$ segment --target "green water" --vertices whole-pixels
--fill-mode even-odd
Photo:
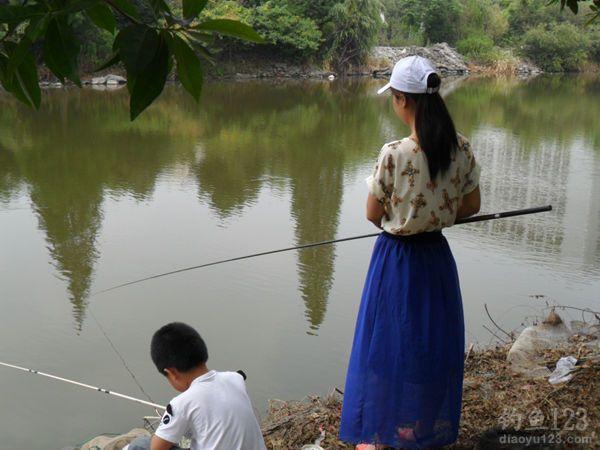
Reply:
[[[95,291],[146,275],[253,252],[375,231],[364,218],[366,189],[364,182],[383,143],[407,134],[393,114],[388,99],[375,96],[380,80],[322,82],[255,82],[207,84],[201,106],[195,106],[181,90],[173,86],[137,122],[129,123],[126,91],[45,90],[42,110],[35,113],[0,93],[0,361],[23,365],[144,398],[91,317],[97,318],[153,400],[165,404],[173,393],[152,365],[147,352],[151,333],[166,321],[183,320],[197,327],[207,340],[213,369],[244,369],[249,375],[248,385],[257,410],[264,411],[268,398],[298,398],[342,385],[363,281],[373,239],[249,260],[156,280],[93,297]],[[552,203],[554,212],[458,227],[445,231],[460,268],[468,342],[490,343],[483,304],[506,329],[515,329],[543,313],[544,301],[529,299],[530,294],[546,294],[549,302],[598,309],[600,285],[600,79],[586,77],[541,77],[529,81],[472,79],[446,81],[446,98],[459,130],[469,137],[482,167],[483,213]],[[139,425],[142,416],[152,413],[141,406],[0,367],[0,433],[3,449],[46,449],[72,445],[101,432],[120,432]]]

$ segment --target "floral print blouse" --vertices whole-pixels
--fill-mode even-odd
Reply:
[[[366,179],[370,193],[384,206],[386,213],[382,219],[382,228],[389,233],[403,235],[439,230],[454,224],[457,211],[463,196],[474,190],[479,185],[480,167],[476,161],[470,145],[465,137],[458,134],[459,147],[452,158],[449,170],[443,174],[439,173],[434,181],[430,179],[426,155],[415,141],[409,138],[387,143],[382,147],[372,175]]]

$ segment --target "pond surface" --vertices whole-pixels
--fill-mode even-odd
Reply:
[[[91,297],[93,292],[130,280],[191,265],[276,248],[373,232],[373,227],[364,219],[366,190],[364,182],[383,143],[406,135],[407,130],[394,118],[389,99],[373,95],[383,81],[217,83],[206,86],[201,106],[196,106],[179,88],[171,87],[137,122],[129,123],[126,91],[62,90],[44,92],[42,111],[35,113],[2,94],[0,102],[0,361],[18,364],[144,398],[95,322],[95,316],[154,402],[166,404],[174,394],[148,358],[151,333],[168,321],[181,320],[197,327],[208,343],[212,369],[245,369],[254,406],[262,413],[269,398],[299,398],[343,385],[356,313],[374,239],[246,260],[163,278]],[[540,77],[530,81],[471,79],[446,82],[447,100],[459,130],[469,137],[482,167],[483,213],[551,204],[554,212],[456,227],[445,232],[454,251],[461,277],[468,342],[488,343],[496,339],[482,326],[494,328],[485,314],[484,303],[500,326],[510,331],[541,316],[545,302],[599,309],[600,281],[600,79],[580,77]],[[102,432],[122,432],[141,424],[141,416],[153,413],[143,406],[31,375],[0,367],[0,434],[4,449],[49,449],[76,444]],[[578,319],[576,310],[562,315]],[[547,295],[545,299],[529,298],[533,294]]]

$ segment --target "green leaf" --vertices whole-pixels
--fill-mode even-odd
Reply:
[[[145,70],[133,75],[128,72],[128,89],[130,93],[130,117],[132,121],[143,111],[159,96],[163,89],[168,75],[171,56],[167,44],[161,35],[155,53]]]
[[[265,40],[249,26],[238,21],[227,19],[215,19],[203,22],[193,28],[197,30],[203,30],[215,32],[219,34],[226,35],[257,43],[265,43]]]
[[[198,16],[205,7],[207,3],[207,0],[183,0],[183,17],[186,19],[192,19]]]
[[[8,70],[10,59],[17,49],[17,44],[10,42],[6,42],[5,47],[8,51],[10,56],[0,54],[0,71],[2,84],[6,90],[14,95],[19,100],[29,106],[32,106],[38,109],[41,102],[41,93],[38,82],[37,67],[34,59],[31,53],[27,53],[22,57],[18,66],[11,71]]]
[[[39,109],[41,102],[41,91],[38,82],[38,75],[36,63],[31,53],[28,53],[17,69],[15,74],[16,80],[19,84],[23,92],[31,103],[36,109]]]
[[[98,0],[71,0],[65,5],[61,7],[57,10],[53,12],[55,16],[68,16],[72,14],[80,12],[92,7],[97,4],[98,4]]]
[[[16,69],[27,55],[30,54],[30,50],[32,43],[30,39],[26,36],[21,38],[21,39],[10,53],[8,64],[7,71],[10,74],[14,73]]]
[[[144,71],[155,56],[159,43],[159,39],[157,31],[144,25],[139,25],[131,25],[121,30],[116,37],[113,47],[115,51],[119,53],[121,61],[123,62],[128,73],[134,75]]]
[[[216,64],[214,58],[214,54],[203,44],[206,42],[212,42],[213,36],[207,35],[210,37],[210,41],[206,39],[206,35],[202,33],[188,30],[179,35],[185,41],[197,52],[206,60],[214,66]]]
[[[29,25],[25,32],[25,36],[27,36],[33,43],[46,32],[47,26],[51,17],[50,13],[40,17],[35,17],[29,20]]]
[[[172,15],[172,13],[170,7],[166,1],[164,0],[149,0],[150,3],[152,8],[155,13],[156,14],[162,12],[164,12],[170,15]]]
[[[86,11],[87,14],[91,21],[98,27],[106,30],[113,35],[116,27],[116,20],[112,11],[106,4],[101,3],[97,3]]]
[[[108,68],[120,62],[121,60],[119,53],[115,53],[111,58],[96,68],[95,67],[94,72],[97,72]]]
[[[49,69],[63,82],[66,78],[71,80],[80,87],[81,85],[78,73],[78,67],[77,60],[80,47],[79,42],[74,34],[72,29],[64,18],[55,17],[49,22],[45,37],[44,46],[44,60]]]
[[[110,0],[116,9],[120,10],[137,20],[141,19],[140,18],[139,14],[135,7],[127,0]]]
[[[37,16],[42,16],[44,13],[39,5],[20,6],[14,5],[0,5],[0,23],[4,23],[10,25],[15,25]]]
[[[174,55],[177,65],[177,72],[179,80],[188,93],[198,102],[202,91],[203,77],[202,67],[198,57],[186,42],[178,36],[171,36],[168,42],[169,47]]]

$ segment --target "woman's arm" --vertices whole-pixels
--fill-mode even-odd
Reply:
[[[458,209],[456,219],[463,218],[471,216],[479,212],[481,203],[480,189],[478,185],[474,190],[463,196],[461,203]]]
[[[382,219],[386,214],[385,210],[383,206],[376,198],[376,197],[369,193],[367,201],[367,208],[366,215],[367,219],[371,222],[377,227],[381,229],[382,228],[381,223]]]

